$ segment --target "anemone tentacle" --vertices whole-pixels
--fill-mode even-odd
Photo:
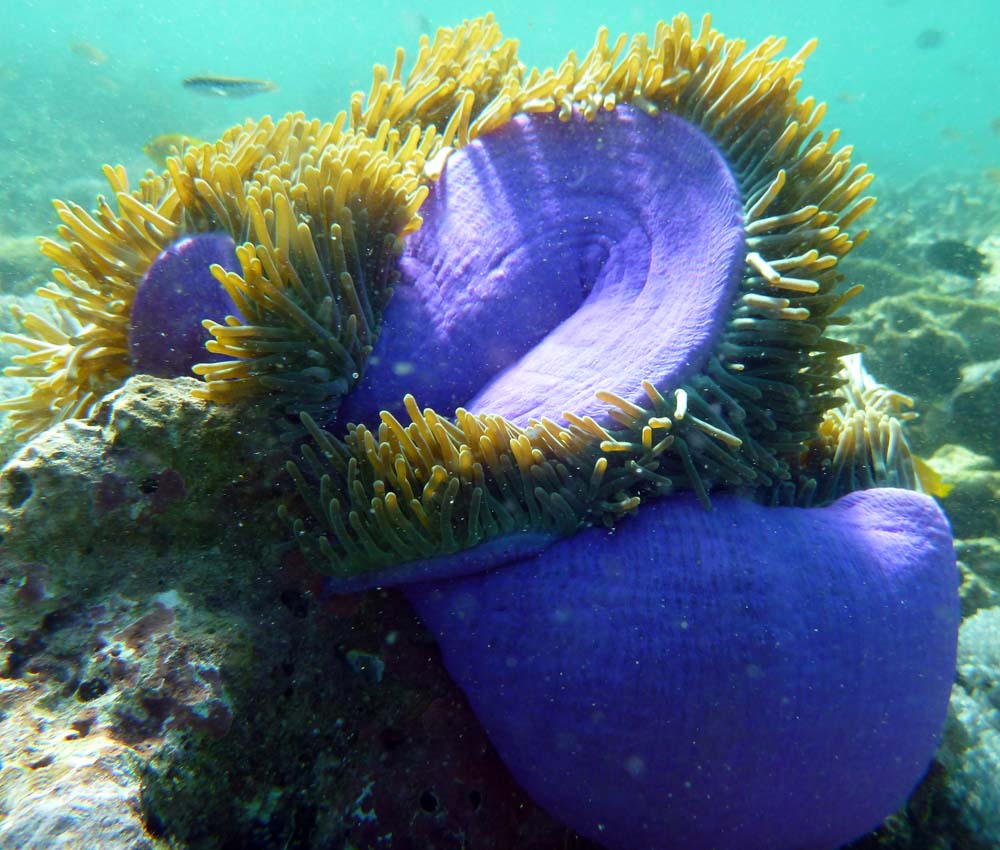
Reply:
[[[727,162],[742,195],[745,262],[736,300],[704,368],[673,386],[638,381],[631,394],[600,390],[601,416],[553,410],[563,421],[533,420],[521,426],[486,411],[443,416],[412,406],[410,426],[386,420],[373,432],[359,425],[306,457],[331,496],[318,512],[332,569],[351,571],[405,555],[406,545],[385,550],[356,543],[393,532],[395,540],[459,549],[512,528],[572,529],[595,523],[610,524],[651,496],[691,489],[707,504],[714,489],[751,490],[763,495],[808,489],[810,475],[848,469],[870,440],[859,440],[828,459],[831,434],[858,433],[857,412],[829,424],[841,400],[841,360],[855,349],[827,334],[844,320],[835,313],[858,289],[838,290],[838,261],[866,234],[846,230],[871,205],[869,173],[818,128],[825,106],[798,97],[799,75],[814,43],[783,59],[784,40],[769,38],[753,49],[712,29],[707,16],[697,34],[685,16],[658,25],[654,35],[610,38],[604,27],[582,60],[570,53],[557,69],[526,70],[490,15],[422,40],[414,66],[404,80],[402,50],[391,69],[376,67],[370,92],[327,125],[298,115],[234,128],[215,144],[189,148],[131,191],[123,168],[105,170],[119,206],[116,214],[102,198],[94,214],[58,203],[61,242],[43,240],[43,251],[61,266],[41,292],[55,307],[56,318],[24,315],[25,334],[6,337],[28,348],[11,371],[34,382],[31,395],[4,403],[24,437],[87,408],[131,373],[125,341],[135,289],[158,254],[180,235],[221,229],[236,239],[239,271],[211,270],[243,318],[206,317],[210,351],[223,360],[194,366],[205,382],[197,394],[223,403],[267,394],[285,409],[327,418],[363,374],[394,284],[403,239],[421,227],[420,208],[449,155],[526,113],[555,113],[566,122],[628,105],[653,116],[669,112],[703,131]],[[414,459],[411,445],[428,430],[433,434]],[[897,446],[876,424],[864,431]],[[859,468],[849,480],[868,480]]]
[[[74,204],[56,203],[60,240],[41,239],[42,252],[59,265],[39,294],[51,303],[63,332],[53,333],[50,319],[25,313],[22,320],[25,333],[3,337],[30,350],[16,357],[8,374],[29,379],[32,392],[3,403],[23,440],[70,416],[86,415],[92,403],[121,384],[132,373],[127,344],[130,314],[136,290],[157,256],[183,235],[221,230],[237,241],[241,272],[212,269],[245,318],[206,317],[213,352],[232,359],[206,364],[196,372],[207,379],[201,394],[219,402],[270,392],[297,410],[315,405],[333,407],[362,367],[393,279],[400,238],[420,225],[416,211],[426,191],[401,166],[420,145],[419,131],[402,140],[387,127],[373,138],[344,128],[346,113],[327,125],[295,113],[275,123],[268,118],[231,129],[216,143],[187,148],[181,156],[169,157],[163,175],[148,174],[132,191],[123,167],[104,167],[118,210],[101,197],[93,215]]]
[[[842,373],[844,402],[828,411],[820,424],[818,436],[810,443],[795,477],[798,491],[794,503],[801,505],[826,504],[851,492],[879,487],[891,487],[919,491],[923,490],[914,458],[904,432],[904,423],[916,417],[912,399],[879,383],[865,369],[859,354],[843,359]]]
[[[557,112],[565,122],[580,114],[588,121],[625,103],[651,114],[672,113],[700,128],[719,149],[735,176],[743,201],[746,260],[737,298],[712,356],[699,373],[675,386],[641,384],[629,399],[608,391],[597,395],[607,404],[601,422],[565,411],[559,432],[577,448],[575,474],[585,480],[603,459],[602,474],[616,494],[575,512],[578,526],[611,521],[635,509],[641,499],[673,490],[694,490],[706,505],[713,489],[753,490],[762,501],[814,486],[808,483],[822,468],[799,461],[815,442],[829,441],[828,414],[842,403],[842,359],[856,350],[827,332],[847,320],[835,314],[860,288],[839,289],[838,261],[867,234],[847,231],[874,201],[863,194],[872,181],[864,165],[850,166],[850,148],[837,148],[837,131],[825,136],[817,129],[826,107],[810,98],[798,100],[799,74],[815,45],[812,41],[791,57],[778,58],[785,40],[771,38],[752,49],[713,30],[707,17],[697,35],[684,15],[659,25],[653,38],[620,36],[613,44],[604,28],[582,61],[572,54],[557,68],[522,74],[503,47],[508,79],[505,90],[473,118],[462,93],[456,90],[451,123],[459,127],[448,140],[454,149],[504,125],[519,113]],[[386,498],[394,499],[393,523],[420,522],[407,514],[406,491],[429,486],[431,474],[408,468],[405,488],[391,471],[406,458],[393,430],[380,425],[376,434],[360,427],[349,432],[339,452],[355,460],[349,485],[342,469],[320,466],[315,474],[331,476],[332,492],[352,492],[350,502],[334,499],[319,510],[325,554],[336,572],[367,569],[361,549],[344,550],[349,538],[375,536],[387,523]],[[479,485],[457,474],[446,514],[453,527],[440,537],[468,540],[467,527],[486,528],[472,515],[484,505]],[[399,59],[391,81],[378,72],[368,102],[381,105],[400,98]],[[430,442],[428,468],[449,469],[446,454],[480,451],[462,440],[450,450]],[[490,450],[513,464],[518,453],[509,422]],[[552,445],[541,439],[533,447],[539,467],[560,460]],[[830,468],[843,469],[867,450],[863,440]],[[399,121],[388,107],[377,114],[373,107],[363,114],[371,127],[375,116]],[[535,521],[521,497],[518,514],[523,528]],[[549,433],[542,422],[532,420],[525,429],[528,434]],[[373,564],[404,555],[372,552]],[[488,53],[497,33],[475,46]],[[301,521],[294,525],[301,540],[311,539]],[[414,429],[427,412],[411,412]],[[818,488],[832,497],[840,488]],[[355,103],[355,120],[360,122],[360,100]],[[437,178],[424,170],[422,180]]]

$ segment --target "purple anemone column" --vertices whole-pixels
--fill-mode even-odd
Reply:
[[[221,359],[205,350],[205,343],[211,336],[201,323],[206,318],[222,321],[226,315],[239,315],[231,299],[209,270],[212,264],[218,264],[228,271],[238,271],[239,267],[232,238],[225,233],[203,233],[184,237],[161,252],[142,278],[133,303],[128,341],[130,359],[134,372],[163,377],[190,375],[193,364]]]
[[[765,508],[731,496],[716,496],[710,512],[688,496],[653,501],[612,531],[589,528],[533,557],[466,577],[407,586],[407,594],[442,647],[445,662],[514,775],[535,800],[576,830],[616,850],[830,850],[876,827],[903,803],[926,769],[939,741],[954,674],[959,611],[955,562],[948,523],[932,499],[911,491],[883,489],[852,493],[825,509]]]

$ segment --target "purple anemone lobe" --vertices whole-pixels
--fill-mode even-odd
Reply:
[[[133,301],[128,339],[129,356],[134,372],[169,378],[190,375],[193,364],[225,359],[206,350],[204,343],[212,337],[202,324],[203,319],[221,321],[228,315],[239,315],[232,300],[209,270],[214,263],[229,271],[239,271],[234,240],[226,233],[203,233],[184,237],[171,245],[158,256],[143,276]]]
[[[441,645],[445,662],[514,775],[535,800],[574,829],[614,850],[718,850],[830,850],[872,829],[904,803],[934,755],[946,713],[954,671],[959,612],[955,561],[948,522],[932,499],[911,491],[880,489],[850,494],[824,509],[766,508],[729,495],[716,496],[707,512],[689,495],[650,502],[613,530],[589,528],[515,564],[442,581],[407,586],[407,594]]]
[[[345,400],[339,420],[377,424],[380,409],[403,416],[402,396],[411,392],[422,405],[445,411],[459,406],[500,414],[520,424],[540,415],[558,418],[563,410],[607,420],[606,407],[593,396],[599,388],[639,402],[642,379],[659,386],[675,386],[704,365],[727,318],[745,260],[741,197],[731,171],[713,143],[695,126],[667,113],[654,118],[627,106],[587,121],[577,114],[567,123],[552,114],[519,115],[503,127],[452,154],[421,211],[425,224],[409,241],[402,263],[403,278],[385,313],[382,331],[358,390]]]

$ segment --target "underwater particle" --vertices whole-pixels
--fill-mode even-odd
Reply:
[[[631,755],[624,761],[624,766],[627,773],[634,778],[640,778],[645,771],[645,761],[640,755]]]
[[[991,264],[983,253],[963,242],[956,240],[947,239],[934,242],[926,249],[926,259],[934,267],[974,281],[991,270]]]

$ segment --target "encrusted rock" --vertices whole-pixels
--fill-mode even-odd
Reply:
[[[0,473],[0,530],[7,548],[25,560],[50,559],[51,578],[64,593],[83,577],[75,564],[106,546],[141,542],[155,547],[222,545],[246,526],[253,526],[255,540],[274,542],[284,536],[274,516],[274,489],[284,455],[273,423],[250,409],[213,405],[190,396],[193,379],[163,380],[140,375],[106,398],[88,420],[68,420],[38,436],[17,453]],[[135,565],[105,564],[105,579],[134,579]],[[127,575],[114,575],[121,566]]]
[[[275,520],[275,506],[286,494],[282,470],[285,450],[278,425],[244,408],[207,405],[190,397],[191,382],[138,377],[107,398],[89,420],[62,423],[24,446],[0,474],[0,612],[0,697],[8,692],[16,710],[0,705],[0,847],[149,850],[172,848],[388,846],[426,849],[456,847],[456,836],[482,850],[588,848],[531,803],[512,781],[458,689],[449,680],[435,645],[400,594],[379,592],[353,597],[331,597]]]

